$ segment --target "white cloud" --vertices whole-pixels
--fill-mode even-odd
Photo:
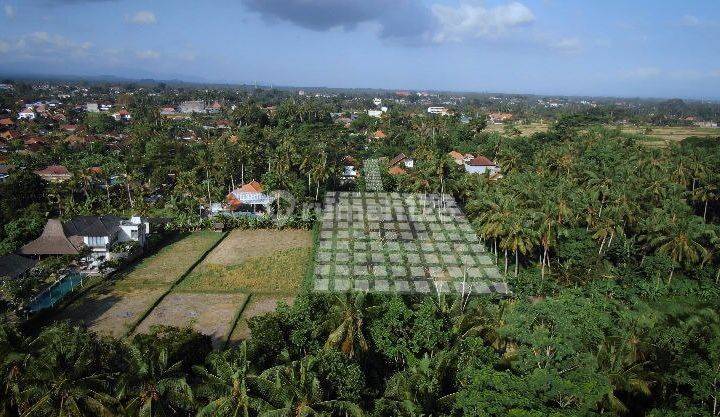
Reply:
[[[181,60],[190,62],[191,61],[195,61],[197,57],[197,53],[196,53],[192,51],[186,51],[178,54],[177,53],[177,58]]]
[[[622,75],[626,78],[630,78],[643,79],[651,78],[659,76],[663,72],[659,68],[655,67],[639,67],[624,72]]]
[[[550,43],[549,46],[550,48],[561,52],[570,53],[576,53],[582,51],[582,42],[576,36],[571,38],[563,38],[555,42]]]
[[[143,51],[137,51],[135,55],[137,59],[146,60],[152,60],[157,59],[160,57],[160,53],[156,51],[152,50],[145,50]]]
[[[9,43],[5,41],[1,40],[0,41],[0,54],[6,53],[10,51],[11,47]]]
[[[5,4],[3,7],[4,12],[6,17],[10,19],[14,18],[16,15],[16,11],[15,7],[9,4]]]
[[[147,25],[156,23],[157,21],[156,17],[154,13],[150,11],[138,11],[133,15],[125,18],[127,21],[134,24],[143,25]]]
[[[526,6],[518,2],[513,2],[508,4],[487,8],[480,4],[474,4],[463,3],[456,7],[437,4],[432,6],[432,12],[438,23],[438,28],[433,37],[433,41],[439,43],[452,41],[457,42],[469,39],[499,37],[514,28],[532,23],[535,19],[533,12]]]
[[[681,18],[680,23],[681,25],[687,27],[695,27],[700,26],[701,22],[701,21],[698,17],[691,15],[685,15]]]

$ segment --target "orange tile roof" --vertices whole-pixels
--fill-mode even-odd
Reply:
[[[393,175],[406,174],[407,172],[406,170],[398,166],[393,166],[388,169],[389,174]]]

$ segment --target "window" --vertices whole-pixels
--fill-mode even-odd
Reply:
[[[136,228],[135,230],[131,230],[131,238],[134,239],[138,239],[138,231]]]

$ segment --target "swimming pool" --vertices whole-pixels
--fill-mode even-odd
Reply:
[[[83,282],[84,276],[77,272],[71,272],[38,295],[28,306],[28,310],[32,313],[34,313],[53,306],[68,293]]]

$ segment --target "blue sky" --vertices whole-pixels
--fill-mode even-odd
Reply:
[[[84,75],[109,75],[303,86],[358,87],[555,94],[701,98],[720,98],[720,0],[663,1],[635,0],[576,1],[564,0],[482,1],[472,0],[215,0],[211,2],[167,0],[0,0],[0,71]]]

